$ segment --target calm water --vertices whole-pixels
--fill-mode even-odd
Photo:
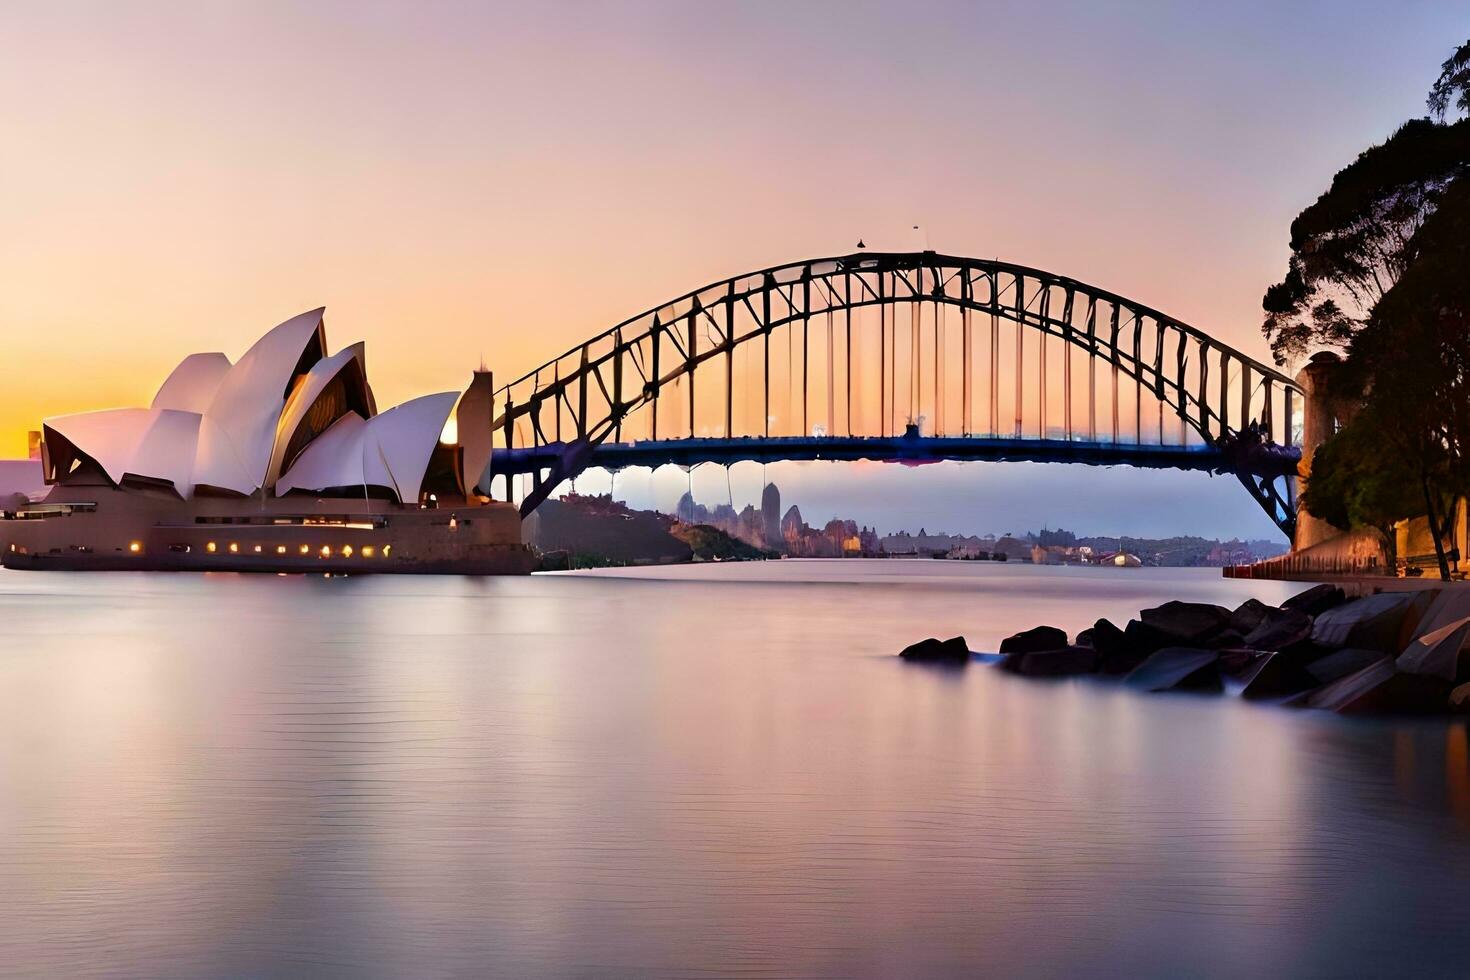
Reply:
[[[1209,571],[1084,570],[925,562],[787,562],[507,579],[0,574],[0,970],[17,975],[254,976],[309,973],[415,976],[1214,976],[1463,975],[1470,946],[1470,755],[1461,723],[1358,722],[1185,695],[1147,697],[1084,681],[1027,682],[979,664],[957,671],[902,664],[893,653],[921,635],[963,633],[981,650],[1013,630],[1047,621],[1072,630],[1173,596],[1235,603],[1251,594],[1278,601],[1289,587],[1226,581]]]

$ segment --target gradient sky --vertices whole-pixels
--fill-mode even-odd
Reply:
[[[1466,3],[562,3],[13,3],[0,8],[0,130],[6,137],[0,160],[0,455],[18,455],[42,416],[146,402],[185,352],[217,348],[236,358],[261,331],[296,312],[326,304],[332,347],[365,339],[380,403],[464,385],[481,357],[506,379],[619,320],[705,282],[790,259],[846,252],[860,235],[872,246],[999,256],[1080,278],[1155,306],[1261,357],[1259,295],[1284,270],[1289,222],[1359,150],[1418,113],[1440,61],[1470,33]],[[784,481],[812,520],[832,510],[889,528],[917,512],[932,528],[1002,531],[1049,522],[1098,531],[1271,535],[1272,527],[1232,480],[1071,467],[967,466],[937,474],[791,466]]]

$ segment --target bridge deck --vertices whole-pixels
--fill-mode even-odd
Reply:
[[[980,437],[811,437],[694,438],[607,443],[593,447],[586,465],[616,469],[635,466],[688,465],[703,463],[765,462],[811,460],[851,461],[868,460],[920,464],[944,460],[1056,462],[1210,471],[1224,467],[1223,455],[1213,447],[1139,444],[1052,439]],[[569,447],[553,442],[544,446],[495,451],[492,460],[492,475],[522,474],[551,467]]]

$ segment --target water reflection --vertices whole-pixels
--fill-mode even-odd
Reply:
[[[980,649],[1039,621],[1076,629],[1168,597],[1280,600],[1284,587],[1191,574],[906,563],[776,563],[508,580],[2,575],[0,585],[0,969],[23,974],[255,975],[277,973],[540,976],[597,975],[1272,975],[1458,971],[1470,885],[1470,769],[1464,725],[1438,722],[1356,722],[1205,697],[1149,697],[1081,681],[1029,682],[978,665],[950,672],[902,664],[892,653],[918,636],[964,634]]]

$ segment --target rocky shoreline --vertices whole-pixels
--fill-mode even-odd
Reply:
[[[1102,618],[1070,640],[1064,630],[1044,624],[1003,639],[997,656],[977,655],[1011,674],[1035,678],[1093,675],[1118,681],[1141,692],[1237,693],[1242,698],[1356,715],[1470,713],[1470,659],[1464,649],[1470,634],[1470,590],[1422,590],[1378,593],[1350,600],[1339,587],[1315,585],[1274,607],[1250,598],[1233,611],[1218,605],[1172,601],[1142,611],[1122,627]],[[966,665],[977,658],[962,636],[944,640],[927,638],[900,651],[906,661]]]

